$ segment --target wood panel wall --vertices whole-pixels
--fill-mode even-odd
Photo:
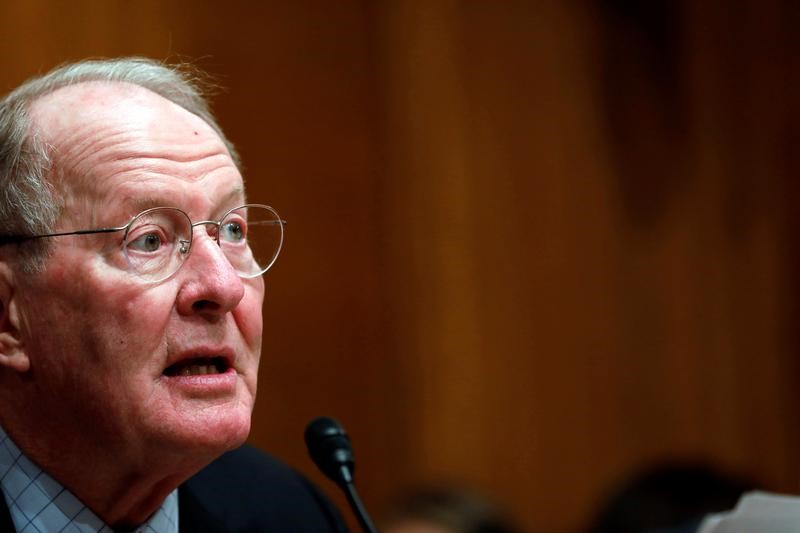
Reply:
[[[252,441],[284,458],[334,494],[305,457],[302,434],[306,421],[321,413],[344,421],[355,441],[361,494],[377,515],[410,483],[451,481],[478,488],[505,504],[530,531],[578,531],[613,484],[653,461],[669,457],[702,458],[777,490],[798,491],[798,450],[797,253],[793,142],[797,136],[795,9],[784,2],[651,2],[646,8],[615,1],[384,1],[160,2],[32,1],[0,3],[1,90],[8,90],[28,76],[65,61],[91,56],[139,55],[192,60],[215,75],[223,90],[214,101],[221,123],[242,152],[250,198],[274,205],[288,221],[286,248],[267,280],[265,345]]]

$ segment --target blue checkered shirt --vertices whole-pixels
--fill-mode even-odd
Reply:
[[[49,533],[53,532],[76,533],[113,533],[112,529],[71,493],[27,458],[0,427],[0,485],[17,532],[22,533]],[[178,533],[178,496],[176,490],[169,494],[161,506],[146,522],[135,529],[136,533]]]

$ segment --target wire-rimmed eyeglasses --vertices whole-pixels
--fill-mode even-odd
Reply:
[[[226,257],[241,278],[252,278],[262,275],[273,265],[282,247],[285,223],[273,208],[259,204],[247,204],[229,210],[218,221],[208,220],[193,222],[185,212],[175,207],[157,207],[148,209],[136,215],[126,224],[119,227],[101,228],[36,235],[0,235],[0,245],[22,242],[33,239],[62,236],[120,232],[124,231],[122,249],[131,271],[146,281],[154,283],[165,280],[175,274],[189,255],[193,238],[193,228],[197,226],[213,226],[209,233],[216,241]]]

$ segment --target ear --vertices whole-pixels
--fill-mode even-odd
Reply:
[[[27,372],[30,367],[30,362],[20,335],[20,318],[12,272],[7,263],[0,262],[0,366],[12,369],[18,372]]]

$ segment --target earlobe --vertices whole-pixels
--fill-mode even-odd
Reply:
[[[15,298],[14,288],[9,278],[9,273],[6,265],[0,264],[0,367],[9,368],[18,372],[27,372],[30,367],[30,361],[24,347],[20,334],[20,318]]]

